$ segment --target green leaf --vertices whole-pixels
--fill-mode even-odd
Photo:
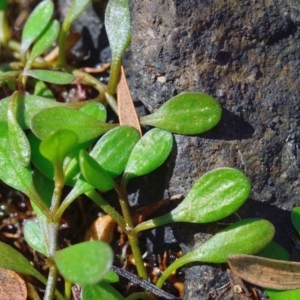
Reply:
[[[24,76],[29,76],[37,79],[43,81],[55,84],[62,85],[68,84],[72,83],[75,79],[75,77],[71,74],[63,72],[48,70],[25,70],[20,74]]]
[[[193,135],[205,132],[216,126],[220,120],[222,112],[220,104],[213,98],[207,94],[194,92],[185,92],[174,97],[165,103],[156,111],[154,113],[140,118],[141,125],[145,126],[148,125],[154,126],[178,134]]]
[[[71,130],[61,129],[51,134],[44,139],[42,141],[40,145],[40,150],[41,154],[53,164],[53,166],[62,165],[64,160],[70,151],[76,147],[78,143],[78,138],[76,134]]]
[[[81,291],[81,299],[84,300],[108,299],[111,300],[124,300],[125,298],[109,284],[105,282],[101,282],[96,285],[89,285],[83,286],[83,287]]]
[[[174,222],[187,222],[204,223],[213,222],[225,218],[237,210],[247,199],[251,191],[251,186],[249,181],[243,173],[235,169],[229,168],[219,168],[206,173],[196,182],[182,203],[170,213]]]
[[[119,281],[119,278],[118,273],[117,275],[114,271],[110,270],[108,272],[103,279],[103,281],[105,281],[107,283],[115,283]]]
[[[291,213],[291,218],[293,225],[299,234],[300,234],[300,206],[298,206],[294,208],[293,209]]]
[[[35,220],[27,220],[25,221],[23,229],[24,237],[26,241],[29,245],[30,247],[46,256],[48,256],[42,233],[40,228],[38,219],[33,219]]]
[[[110,175],[113,179],[118,176],[124,172],[127,163],[130,155],[134,147],[140,138],[139,132],[135,128],[128,126],[119,126],[105,133],[95,145],[89,155],[94,158]]]
[[[37,170],[48,178],[53,180],[54,178],[54,168],[52,164],[52,163],[41,154],[39,149],[41,142],[31,131],[27,136],[30,144],[32,155],[32,156],[31,160],[33,164],[37,169]]]
[[[109,174],[86,152],[86,151],[82,150],[79,153],[79,162],[82,175],[87,182],[88,183],[96,188],[101,191],[105,192],[110,190],[114,188],[115,184],[113,180]]]
[[[19,99],[19,109],[18,122],[22,128],[22,129],[26,129],[30,128],[30,123],[33,116],[42,110],[46,108],[57,107],[66,107],[66,104],[57,102],[46,98],[33,95],[27,95],[23,94]],[[7,114],[10,97],[6,97],[0,101],[0,122],[7,122]]]
[[[250,183],[246,176],[241,172],[235,169],[229,168],[219,168],[206,173],[199,179],[195,183],[183,201],[173,210],[169,213],[151,220],[140,223],[134,230],[138,232],[139,231],[148,229],[162,225],[174,222],[207,223],[216,221],[224,218],[235,212],[246,200],[250,194],[251,188]]]
[[[34,95],[42,97],[44,97],[51,100],[55,100],[55,97],[51,90],[49,89],[43,81],[37,81],[34,88]]]
[[[16,91],[11,97],[8,108],[7,114],[8,128],[9,146],[13,160],[23,166],[26,167],[29,165],[31,156],[31,151],[29,143],[27,138],[24,132],[16,119],[19,113],[19,101],[22,96]]]
[[[284,260],[286,261],[290,260],[290,253],[284,248],[279,244],[274,241],[271,241],[266,247],[257,253],[256,252],[256,256],[260,256],[272,259]]]
[[[47,136],[53,132],[58,130],[65,129],[73,131],[78,137],[78,141],[80,144],[94,139],[103,134],[109,130],[117,126],[118,125],[113,124],[103,123],[88,115],[79,111],[64,107],[54,107],[52,108],[45,109],[36,114],[32,119],[31,124],[31,128],[34,133],[39,139],[43,140]]]
[[[82,12],[89,6],[92,1],[90,0],[73,0],[72,3],[71,7],[66,16],[65,16],[63,28],[67,26],[69,30],[71,24],[73,23],[75,19],[77,19]]]
[[[116,91],[116,87],[119,79],[120,66],[122,57],[131,40],[130,14],[128,0],[109,0],[106,8],[105,15],[105,26],[109,41],[112,53],[112,60],[110,77],[108,87],[109,92],[113,95]]]
[[[50,208],[52,200],[52,198],[54,190],[54,183],[53,178],[50,179],[38,170],[34,169],[32,172],[33,182],[36,190],[46,205]],[[45,159],[48,163],[52,166],[50,162],[49,161]]]
[[[132,151],[127,164],[124,174],[123,179],[124,183],[127,183],[131,178],[145,175],[151,172],[163,164],[169,155],[173,145],[173,138],[172,134],[166,131],[160,129],[154,128],[146,133],[139,141],[135,146]]]
[[[113,258],[113,253],[111,247],[106,243],[99,241],[93,241],[89,242],[84,242],[58,251],[52,256],[55,262],[59,271],[65,279],[73,283],[84,285],[92,285],[101,281],[109,270],[112,264]]]
[[[46,0],[38,4],[35,8],[31,13],[25,24],[22,32],[21,45],[21,52],[24,54],[43,31],[46,27],[50,21],[52,17],[54,9],[54,5],[52,1]]]
[[[32,178],[31,170],[29,166],[25,167],[14,161],[14,158],[12,157],[10,149],[7,147],[8,143],[8,131],[7,124],[3,123],[0,123],[0,179],[10,186],[24,193],[30,198],[36,193],[33,183]]]
[[[102,103],[96,102],[92,102],[85,105],[81,108],[78,110],[85,113],[89,115],[102,122],[106,122],[107,116],[107,112],[105,107]]]
[[[29,56],[26,63],[25,69],[30,69],[32,63],[35,59],[41,55],[52,46],[52,45],[56,40],[58,36],[60,28],[60,23],[56,20],[52,20],[47,26],[41,34],[35,43]]]
[[[268,296],[270,300],[299,300],[300,298],[300,289],[283,291],[273,290],[269,289],[265,289],[265,291]]]
[[[194,250],[193,250],[177,260],[166,269],[156,284],[160,288],[164,282],[172,272],[186,264],[194,262],[219,263],[223,263],[227,262],[227,257],[236,254],[253,254],[264,248],[273,238],[275,231],[274,226],[266,220],[260,219],[246,219],[229,226],[215,235],[210,239]]]
[[[34,277],[43,283],[46,284],[47,282],[46,278],[36,270],[26,258],[13,248],[10,246],[2,242],[0,242],[0,254],[1,252],[0,261],[0,267],[20,273],[25,275],[29,275]]]

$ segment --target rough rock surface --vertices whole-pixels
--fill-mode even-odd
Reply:
[[[300,3],[296,0],[268,0],[262,1],[206,0],[131,0],[133,38],[131,46],[133,69],[134,69],[132,91],[134,96],[144,103],[149,111],[154,111],[163,103],[173,96],[183,91],[205,91],[219,100],[224,110],[222,122],[210,132],[200,136],[176,136],[177,147],[171,159],[171,166],[168,171],[169,181],[166,187],[171,195],[179,193],[186,194],[193,183],[201,174],[216,167],[227,166],[238,168],[246,173],[252,184],[252,193],[249,201],[239,212],[242,217],[263,217],[273,222],[276,227],[276,240],[290,250],[293,245],[285,234],[284,225],[289,223],[289,211],[294,205],[299,205],[300,183],[299,179],[300,157],[300,87],[299,83],[300,67],[299,39],[300,35]],[[204,289],[201,275],[211,274],[213,269],[208,272],[206,266],[195,275],[194,267],[186,271],[186,299],[208,299],[200,291]],[[181,225],[175,234],[189,249],[194,243],[190,227]],[[199,227],[193,225],[192,234],[200,231]],[[216,289],[218,284],[209,282],[210,289]]]

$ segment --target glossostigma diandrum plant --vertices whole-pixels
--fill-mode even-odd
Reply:
[[[32,249],[44,257],[47,270],[47,279],[20,252],[0,241],[0,267],[22,274],[29,284],[33,277],[45,285],[44,300],[72,299],[72,285],[80,289],[80,299],[88,300],[105,299],[126,299],[110,284],[118,281],[118,275],[111,269],[116,258],[107,240],[86,241],[61,249],[58,244],[59,228],[64,212],[79,196],[84,195],[99,206],[103,213],[111,217],[127,237],[134,260],[137,274],[141,280],[151,284],[139,244],[139,238],[143,231],[175,222],[206,223],[218,221],[236,212],[249,196],[251,187],[249,181],[243,173],[238,170],[228,167],[211,170],[198,179],[180,204],[167,214],[138,223],[134,218],[128,199],[127,185],[133,178],[147,175],[166,162],[173,147],[173,134],[198,135],[214,128],[221,119],[222,109],[217,100],[205,93],[192,91],[181,93],[167,101],[153,113],[139,118],[136,127],[126,120],[132,117],[122,110],[120,105],[124,96],[118,87],[121,73],[122,57],[131,40],[129,4],[127,0],[109,0],[105,10],[105,25],[112,53],[109,81],[107,85],[88,73],[69,64],[66,56],[74,44],[70,30],[75,19],[91,4],[91,0],[74,0],[62,24],[54,16],[54,2],[50,0],[40,1],[30,14],[23,27],[20,41],[14,40],[11,27],[7,20],[8,4],[6,0],[0,2],[0,39],[1,47],[0,82],[5,97],[0,101],[0,179],[7,185],[27,196],[37,217],[25,221],[23,229],[25,240]],[[164,271],[152,290],[159,290],[172,272],[187,263],[194,262],[225,263],[228,255],[241,254],[253,254],[264,248],[273,238],[274,228],[268,221],[260,219],[245,219],[229,226],[195,250],[179,258]],[[59,101],[56,92],[59,86],[89,86],[98,92],[95,98],[72,102]],[[154,299],[149,290],[129,295],[127,299]],[[106,199],[106,193],[114,190],[120,202],[115,206]],[[119,119],[119,123],[113,123],[107,120],[107,110],[113,111]],[[64,281],[64,289],[57,287],[58,278]],[[32,300],[33,294],[32,288],[27,290]],[[144,126],[143,135],[140,126]]]

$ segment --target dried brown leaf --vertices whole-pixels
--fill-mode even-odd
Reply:
[[[296,289],[300,288],[300,263],[296,262],[292,262],[279,260],[270,259],[261,257],[248,255],[235,255],[228,257],[228,263],[230,267],[233,272],[244,280],[251,283],[264,288],[269,288],[279,290],[283,290]]]
[[[120,125],[128,125],[133,127],[137,129],[142,136],[141,129],[139,121],[132,99],[128,86],[124,71],[124,70],[123,66],[121,69],[121,73],[120,80],[117,87],[117,93],[118,107],[119,119]]]
[[[2,268],[0,268],[0,299],[11,300],[26,300],[27,298],[27,291],[25,282],[16,272]]]

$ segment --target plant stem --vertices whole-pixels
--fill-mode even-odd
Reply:
[[[133,221],[131,216],[129,203],[128,202],[128,198],[126,190],[126,186],[121,186],[123,187],[116,187],[116,191],[117,191],[119,197],[119,201],[124,219],[126,227],[126,231],[131,248],[138,274],[142,279],[148,280],[148,275],[144,265],[144,260],[143,262],[142,254],[140,249],[139,244],[138,234],[136,234],[132,231],[134,227]]]
[[[44,296],[44,300],[51,300],[55,297],[54,296],[56,289],[56,284],[58,273],[58,272],[57,268],[55,264],[52,260],[48,260],[49,264],[50,264],[48,277],[45,294]],[[57,249],[57,242],[59,223],[53,223],[49,222],[48,225],[49,248],[49,257],[53,256]]]
[[[76,69],[72,69],[74,70],[71,70],[73,75],[77,78],[80,79],[80,82],[84,83],[91,86],[96,89],[99,93],[99,96],[97,97],[101,103],[105,102],[105,93],[107,90],[107,86],[93,76],[83,71]]]
[[[116,58],[112,57],[112,61],[110,70],[110,74],[108,86],[108,92],[112,95],[114,95],[116,93],[117,87],[119,81],[121,66],[121,58]]]
[[[55,292],[56,288],[56,284],[58,273],[56,266],[53,262],[51,263],[54,264],[50,266],[46,289],[44,296],[44,300],[50,300],[54,299]]]
[[[118,225],[123,229],[126,234],[127,232],[125,221],[123,217],[110,205],[109,205],[107,201],[102,198],[95,190],[85,193],[85,195],[88,197],[98,205],[107,215],[111,216]]]

